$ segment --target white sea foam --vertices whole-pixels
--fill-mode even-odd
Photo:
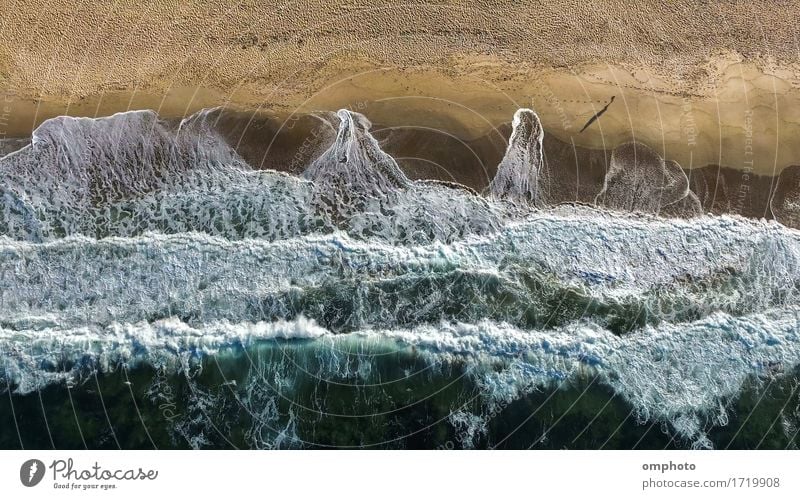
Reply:
[[[71,329],[47,328],[35,331],[0,330],[0,348],[6,381],[15,384],[19,393],[26,393],[56,381],[74,382],[95,369],[108,372],[121,366],[134,367],[143,363],[176,372],[204,356],[253,345],[276,337],[313,340],[305,347],[333,356],[348,343],[358,343],[367,363],[381,361],[370,356],[370,345],[414,346],[417,353],[433,364],[465,362],[479,387],[488,413],[496,404],[504,406],[533,390],[575,384],[595,379],[613,390],[631,405],[640,421],[671,423],[679,435],[702,447],[711,445],[704,432],[711,426],[725,424],[728,416],[727,406],[749,380],[757,380],[790,371],[800,364],[800,309],[794,308],[739,317],[718,313],[688,324],[664,324],[619,337],[587,320],[553,330],[522,330],[506,324],[483,321],[474,324],[454,323],[430,324],[407,330],[367,330],[336,336],[306,319],[268,323],[208,323],[197,329],[174,318],[151,323],[113,324],[103,328],[86,327]],[[370,368],[361,372],[370,381]]]
[[[305,237],[273,242],[257,239],[237,241],[195,233],[95,240],[77,236],[39,244],[0,238],[0,272],[4,285],[0,292],[0,310],[6,326],[24,328],[32,317],[57,316],[61,326],[154,320],[175,315],[197,322],[212,320],[249,321],[272,320],[293,303],[301,303],[326,286],[357,285],[352,296],[343,297],[354,307],[370,307],[369,291],[394,282],[401,288],[423,278],[445,278],[456,293],[465,273],[475,276],[497,276],[503,286],[522,286],[523,298],[528,292],[524,279],[528,273],[549,277],[556,293],[572,288],[603,303],[632,301],[637,307],[693,307],[697,316],[717,310],[747,313],[792,303],[798,295],[800,234],[777,224],[727,217],[672,220],[634,216],[622,217],[583,207],[565,207],[541,212],[492,235],[471,237],[448,245],[398,246],[376,241],[357,241],[342,233]],[[378,306],[364,309],[362,324],[379,325]],[[338,305],[330,295],[317,304],[321,311]],[[672,320],[668,309],[651,311],[664,320]]]
[[[254,172],[214,132],[204,111],[173,127],[150,112],[131,112],[104,119],[57,118],[38,128],[31,144],[0,159],[0,359],[3,379],[23,394],[58,381],[76,381],[83,373],[145,363],[179,369],[188,361],[278,338],[308,340],[308,349],[331,350],[340,342],[411,344],[433,363],[461,360],[471,365],[488,407],[524,396],[530,389],[595,377],[628,401],[642,420],[670,422],[680,435],[706,447],[705,425],[725,423],[725,402],[738,393],[747,379],[794,368],[799,361],[797,296],[800,286],[800,233],[775,223],[728,216],[669,219],[576,206],[541,208],[541,129],[534,111],[518,111],[511,143],[487,199],[463,189],[409,180],[369,133],[369,122],[362,115],[340,110],[338,139],[306,171],[303,179],[270,171]],[[696,204],[677,167],[658,159],[642,178],[616,159],[602,197],[612,208],[654,212],[666,206],[678,214],[694,213]],[[461,415],[456,418],[474,435],[481,415]]]
[[[143,364],[176,370],[187,361],[195,361],[206,355],[216,354],[225,349],[247,347],[257,342],[273,339],[309,339],[321,337],[327,332],[313,321],[301,317],[291,321],[247,323],[233,323],[226,321],[210,322],[195,328],[173,317],[153,322],[113,323],[103,327],[93,325],[71,328],[50,325],[31,330],[10,330],[0,327],[0,353],[6,382],[14,384],[18,393],[28,393],[55,382],[73,382],[88,371],[110,372],[122,366],[132,368]]]
[[[468,234],[495,231],[502,223],[503,209],[466,190],[435,183],[410,181],[369,132],[370,122],[362,115],[341,109],[337,115],[340,122],[337,138],[327,151],[309,165],[301,178],[269,170],[253,171],[214,130],[209,111],[201,111],[174,127],[150,111],[133,111],[99,119],[61,117],[46,121],[34,133],[32,143],[0,160],[0,232],[20,240],[45,241],[71,235],[130,237],[148,232],[175,233],[197,231],[233,239],[247,238],[284,239],[313,232],[322,233],[340,229],[355,237],[377,237],[396,243],[419,243],[434,240],[451,241]]]
[[[544,132],[537,114],[531,109],[519,109],[514,115],[512,123],[512,132],[506,152],[487,190],[490,197],[499,200],[505,200],[515,203],[530,204],[536,206],[543,206],[546,202],[541,184],[543,172],[543,144]]]
[[[774,374],[775,366],[787,372],[799,363],[797,291],[800,233],[777,224],[724,216],[672,221],[648,216],[623,216],[583,207],[563,207],[539,212],[492,235],[471,237],[457,243],[405,246],[352,239],[343,233],[310,236],[274,242],[257,239],[234,241],[197,233],[97,240],[77,236],[42,244],[1,239],[0,256],[3,376],[23,394],[53,382],[76,379],[87,367],[103,369],[145,363],[178,367],[190,359],[276,337],[316,338],[308,348],[336,348],[336,342],[395,342],[414,345],[435,364],[460,359],[474,365],[488,410],[537,388],[596,376],[631,404],[640,420],[670,422],[679,434],[701,446],[709,445],[704,428],[725,422],[727,401],[738,394],[748,377]],[[417,278],[462,271],[513,283],[525,267],[549,269],[559,286],[570,282],[603,303],[640,298],[637,308],[653,308],[654,302],[679,307],[686,297],[701,317],[672,323],[670,307],[651,311],[657,318],[620,337],[600,325],[605,316],[579,310],[585,320],[531,329],[507,323],[478,320],[483,312],[476,300],[476,320],[470,324],[448,321],[403,325],[389,322],[397,310],[385,307],[389,296],[406,296],[391,289],[371,307],[363,291],[398,278],[400,291]],[[356,292],[344,291],[346,298],[322,296],[320,317],[325,318],[346,300],[363,315],[350,334],[334,335],[327,327],[307,320],[276,321],[282,310],[329,282],[336,288],[349,281],[362,283]],[[436,294],[423,294],[424,303],[410,308],[422,315],[426,306],[445,307]],[[456,300],[463,300],[463,276],[450,282]],[[508,364],[502,369],[480,369],[498,362]],[[482,296],[491,298],[492,290],[484,286]]]
[[[98,119],[61,117],[46,121],[34,132],[31,144],[0,160],[0,191],[3,203],[3,218],[0,222],[0,231],[12,237],[27,240],[48,240],[75,234],[102,237],[110,235],[131,236],[150,231],[173,233],[196,230],[233,239],[244,237],[284,238],[307,232],[304,222],[309,215],[310,184],[300,179],[271,171],[254,172],[213,130],[205,110],[182,121],[176,129],[151,111],[132,111]]]
[[[498,358],[511,359],[506,369],[499,371],[488,369],[482,374],[481,384],[489,397],[488,406],[507,403],[538,387],[559,385],[594,378],[611,388],[632,406],[641,421],[670,422],[680,436],[692,440],[698,446],[711,446],[704,432],[708,427],[726,424],[728,415],[727,406],[740,392],[747,381],[789,372],[800,364],[800,307],[791,307],[787,309],[740,317],[717,313],[701,320],[685,324],[664,324],[619,337],[588,321],[556,330],[542,331],[523,331],[508,325],[485,322],[474,324],[446,324],[422,327],[411,331],[382,331],[375,334],[412,344],[442,359],[467,358],[486,363]]]
[[[378,238],[395,243],[423,243],[431,241],[454,241],[467,235],[487,233],[498,229],[502,224],[504,208],[493,205],[470,191],[432,182],[412,181],[406,177],[393,158],[381,150],[377,141],[369,132],[371,124],[363,115],[341,109],[337,114],[340,121],[337,137],[333,144],[305,170],[302,176],[313,183],[313,212],[322,214],[338,228],[355,237]]]
[[[676,161],[666,161],[657,153],[642,143],[630,142],[619,146],[612,152],[609,168],[604,179],[604,185],[595,202],[601,205],[620,210],[653,213],[663,213],[678,216],[693,216],[702,213],[699,201],[689,188],[689,179]]]

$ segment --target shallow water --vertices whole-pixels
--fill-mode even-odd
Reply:
[[[0,159],[2,210],[0,221],[0,380],[5,388],[1,447],[248,447],[531,448],[795,447],[800,414],[797,391],[800,339],[798,296],[800,233],[781,224],[729,216],[701,216],[692,206],[688,178],[654,154],[650,168],[631,170],[624,147],[614,158],[599,207],[549,204],[538,117],[530,110],[520,110],[506,156],[486,196],[456,185],[410,180],[370,134],[366,117],[345,111],[326,117],[339,128],[327,149],[298,176],[252,169],[217,135],[206,111],[171,126],[145,110],[97,120],[62,118],[43,123],[29,145]]]

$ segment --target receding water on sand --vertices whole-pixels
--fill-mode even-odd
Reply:
[[[0,377],[9,392],[7,418],[2,444],[8,447],[299,447],[327,446],[441,448],[793,447],[798,424],[800,233],[774,221],[705,215],[683,169],[637,142],[615,148],[595,206],[560,204],[561,178],[543,158],[543,131],[536,112],[521,108],[514,117],[512,139],[486,193],[440,181],[412,180],[372,135],[367,117],[346,110],[317,116],[332,129],[319,153],[296,174],[254,169],[218,134],[214,111],[203,111],[174,124],[144,110],[98,119],[59,118],[42,124],[28,145],[0,159],[0,276]]]

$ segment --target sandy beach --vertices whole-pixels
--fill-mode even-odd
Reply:
[[[797,450],[800,427],[800,123],[799,0],[486,1],[282,0],[100,2],[96,0],[6,0],[0,17],[0,449],[21,449],[6,468],[14,487],[94,489],[115,484],[137,498],[148,491],[118,478],[65,477],[31,449],[124,449],[362,449],[651,450],[646,462],[602,460],[608,470],[569,463],[557,475],[526,459],[531,475],[459,461],[454,472],[412,457],[399,467],[416,484],[464,482],[471,495],[508,495],[554,480],[557,495],[581,485],[596,495],[605,481],[609,491],[658,488],[708,492],[747,488],[787,494],[790,470],[763,459],[749,469],[737,455],[712,469],[683,451],[674,460],[656,455],[666,450]],[[270,460],[252,469],[231,458],[208,469],[182,459],[163,467],[162,486],[218,488],[223,495],[287,482]],[[338,485],[326,466],[293,467],[340,495],[363,489],[399,496],[406,492],[389,478],[367,488],[359,479],[385,467],[371,456],[369,464],[350,466]],[[85,455],[75,457],[75,470],[115,468]],[[144,465],[138,452],[130,469]]]
[[[40,122],[56,115],[100,116],[131,109],[153,108],[166,117],[183,116],[205,107],[222,106],[284,120],[296,113],[351,108],[385,127],[430,128],[471,141],[508,122],[518,107],[535,107],[548,134],[579,147],[607,150],[633,139],[646,143],[686,169],[715,165],[771,176],[798,162],[800,145],[795,139],[800,129],[800,66],[797,62],[794,13],[799,3],[751,2],[747,4],[645,1],[631,7],[620,2],[480,2],[470,6],[449,2],[407,5],[394,2],[245,2],[241,4],[153,1],[128,7],[93,1],[78,3],[59,1],[9,2],[2,16],[3,45],[0,49],[0,92],[5,100],[0,130],[3,137],[25,137]],[[598,121],[581,133],[581,127],[614,96],[616,100]]]

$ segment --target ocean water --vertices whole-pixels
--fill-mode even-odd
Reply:
[[[800,420],[800,269],[800,233],[776,222],[700,214],[682,170],[654,155],[651,169],[631,169],[628,144],[615,155],[597,206],[548,204],[541,124],[533,110],[518,110],[507,152],[485,194],[439,182],[411,181],[371,135],[366,117],[344,110],[331,117],[339,131],[326,150],[298,175],[252,169],[216,132],[212,113],[205,110],[174,125],[145,110],[96,119],[58,117],[38,127],[29,145],[0,159],[0,410],[1,448],[640,448],[796,448]]]

